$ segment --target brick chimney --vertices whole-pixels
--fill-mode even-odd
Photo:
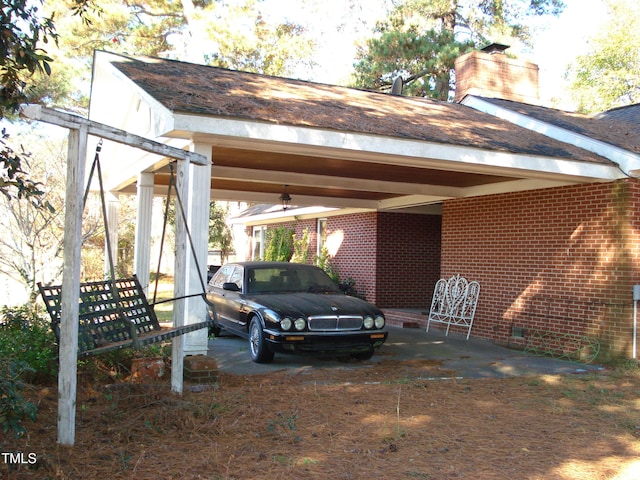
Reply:
[[[539,67],[532,63],[507,57],[504,53],[508,46],[493,43],[479,51],[471,52],[455,59],[456,87],[454,101],[458,103],[467,95],[472,95],[491,98],[498,98],[536,105],[540,103],[539,98]]]

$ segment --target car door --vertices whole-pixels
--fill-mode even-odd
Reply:
[[[229,308],[227,295],[228,291],[224,289],[224,285],[229,282],[232,275],[236,267],[235,265],[225,265],[218,270],[209,283],[208,295],[208,299],[214,303],[219,323],[225,328],[234,328],[234,324],[238,323],[233,321],[231,312]]]
[[[245,303],[243,299],[243,286],[244,268],[241,266],[235,266],[234,270],[230,274],[226,283],[228,288],[223,288],[223,302],[225,313],[230,328],[242,333],[246,333],[244,317],[242,313]],[[234,285],[237,290],[229,288],[229,285]]]

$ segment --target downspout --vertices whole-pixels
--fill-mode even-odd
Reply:
[[[634,313],[633,316],[633,328],[632,351],[632,358],[635,359],[637,358],[636,350],[637,340],[637,303],[640,299],[640,285],[634,285],[633,288]]]

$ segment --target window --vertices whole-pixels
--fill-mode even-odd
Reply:
[[[225,265],[219,269],[210,281],[210,285],[220,288],[222,288],[224,283],[228,281],[229,277],[233,270],[233,265]]]
[[[260,260],[264,258],[265,241],[266,233],[266,226],[260,226],[258,227],[253,227],[253,233],[252,237],[253,241],[252,260]]]
[[[242,291],[243,283],[243,268],[238,266],[237,266],[234,271],[231,275],[228,281],[228,282],[233,283],[235,283],[240,291]]]

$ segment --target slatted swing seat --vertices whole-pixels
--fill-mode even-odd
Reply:
[[[79,309],[78,356],[82,357],[100,354],[124,348],[134,348],[139,349],[150,344],[164,341],[197,330],[213,326],[212,320],[177,327],[163,328],[160,324],[154,310],[148,301],[136,275],[126,278],[82,283],[80,287]],[[60,337],[61,286],[43,285],[39,283],[38,287],[52,321],[52,328],[58,341]]]
[[[97,147],[84,200],[85,204],[93,171],[97,170],[100,188],[111,279],[81,283],[79,296],[78,341],[78,357],[85,357],[125,348],[134,348],[139,349],[150,344],[160,342],[201,329],[212,327],[215,323],[214,318],[201,322],[175,327],[162,327],[136,275],[127,278],[115,279],[115,271],[111,255],[102,178],[99,161],[101,141]],[[38,284],[38,288],[50,317],[53,331],[59,343],[62,302],[62,286]],[[206,301],[204,290],[204,282],[201,277],[203,293],[183,297],[201,296]],[[175,180],[172,173],[169,188],[168,199]],[[184,211],[178,195],[177,199],[184,219]],[[194,247],[187,229],[192,251]],[[166,227],[167,215],[165,211],[165,229]]]

